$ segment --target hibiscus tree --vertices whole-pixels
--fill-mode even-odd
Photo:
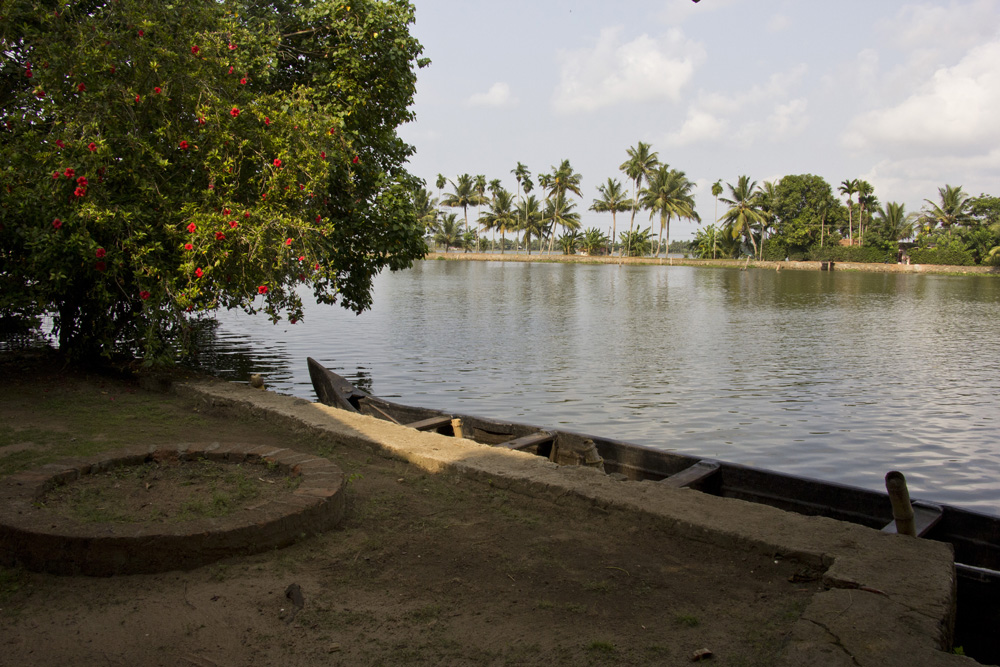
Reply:
[[[423,232],[410,201],[417,180],[402,168],[413,149],[400,140],[395,129],[409,119],[421,46],[408,32],[414,10],[405,0],[303,0],[270,2],[179,0],[169,4],[121,0],[111,3],[4,3],[0,31],[0,317],[32,321],[51,315],[63,350],[79,358],[125,355],[152,362],[172,359],[185,319],[225,307],[265,313],[273,320],[302,320],[302,303],[295,290],[304,276],[318,301],[361,311],[371,305],[371,278],[381,270],[405,268],[424,253]],[[234,209],[244,213],[237,225]]]

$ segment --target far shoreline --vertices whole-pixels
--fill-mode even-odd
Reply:
[[[678,258],[674,257],[626,257],[548,254],[478,253],[454,251],[450,252],[428,252],[424,260],[529,262],[542,263],[618,264],[666,266],[688,266],[730,268],[752,268],[772,270],[786,270],[819,271],[823,270],[846,271],[858,271],[876,273],[913,273],[955,275],[981,275],[1000,276],[1000,266],[970,266],[915,264],[889,264],[846,262],[795,261],[761,261],[751,260]]]

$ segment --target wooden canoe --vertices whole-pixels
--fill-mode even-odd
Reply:
[[[461,436],[486,445],[530,452],[565,465],[591,465],[627,480],[653,480],[670,487],[687,487],[713,495],[741,499],[807,515],[820,515],[889,532],[896,532],[888,493],[661,450],[608,438],[399,404],[372,396],[309,357],[308,368],[319,402],[418,429],[454,435],[457,426]],[[983,624],[981,640],[993,635],[1000,615],[1000,518],[961,508],[914,499],[913,504],[919,537],[953,544],[959,585],[959,621],[967,626]],[[989,639],[1000,656],[1000,640]]]

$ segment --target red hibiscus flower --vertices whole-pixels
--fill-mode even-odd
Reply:
[[[142,300],[148,300],[151,294],[147,291],[143,290],[144,291],[140,291],[139,295]]]
[[[88,145],[88,150],[91,152],[95,152],[97,148],[96,143],[92,142],[91,141]]]
[[[140,102],[141,100],[141,96],[138,94],[136,94],[135,98],[135,102]]]
[[[82,198],[86,193],[86,189],[81,187],[77,187],[74,191],[74,196],[78,198]]]
[[[199,278],[203,276],[203,272],[202,268],[198,267],[195,271],[195,275]]]
[[[238,47],[234,44],[229,42],[228,46],[229,50],[234,50]]]
[[[227,208],[224,208],[222,212],[224,216],[229,216],[231,212],[231,210]]]
[[[352,162],[354,164],[358,164],[359,162],[359,158],[357,155],[353,157]]]
[[[202,117],[199,117],[198,122],[200,125],[204,125],[206,124],[206,120]]]
[[[102,247],[98,247],[95,252],[96,258],[101,259],[105,257],[106,255],[106,250]]]
[[[233,107],[230,113],[234,118],[239,116],[240,112],[239,108]]]
[[[55,143],[59,148],[63,148],[65,147],[65,143],[60,139],[57,139]]]
[[[187,243],[184,245],[184,249],[187,251],[193,250],[193,244],[189,243]]]
[[[106,270],[106,263],[103,261],[99,261],[95,263],[95,268],[97,271],[102,272]]]
[[[226,235],[222,232],[216,232],[215,235],[216,240],[224,240]]]
[[[281,160],[276,158],[275,160],[274,158],[273,165],[276,167],[280,168],[282,163]]]
[[[143,30],[139,30],[138,32],[138,36],[141,37],[145,36],[144,35],[144,31]]]
[[[287,238],[285,244],[287,246],[291,246],[292,244],[292,240],[291,238]]]
[[[75,176],[75,170],[72,168],[66,168],[64,172],[65,177],[69,179],[73,179]]]
[[[305,259],[305,257],[304,256],[300,256],[298,259],[299,262],[303,262]]]
[[[52,177],[53,179],[57,179],[61,176],[60,172],[57,171],[53,173]]]
[[[161,92],[161,88],[159,87],[154,87],[154,94],[160,94]]]
[[[244,77],[240,79],[240,84],[242,85],[246,85],[247,83],[247,78]]]
[[[265,117],[264,121],[265,125],[267,125],[269,126],[271,121],[270,121],[269,117]]]
[[[199,54],[200,48],[200,47],[196,45],[195,45],[191,47],[191,53],[195,55]]]
[[[317,215],[315,219],[315,220],[317,223],[321,222],[322,219],[321,215]]]
[[[54,229],[60,229],[63,223],[62,222],[59,218],[57,218],[52,221],[52,225]]]
[[[179,148],[183,150],[184,150],[188,149],[189,143],[185,140],[181,140],[179,143]]]
[[[35,95],[40,98],[44,98],[46,94],[43,90],[39,89],[35,91]]]
[[[335,127],[331,127],[329,131],[329,134],[332,135],[336,133],[336,129]]]
[[[87,89],[84,83],[79,83],[77,86],[77,91],[79,92],[83,92]]]
[[[194,233],[196,230],[196,224],[192,222],[187,227],[187,231],[190,233]]]
[[[298,275],[298,279],[300,282],[304,282],[306,279],[306,277],[304,273],[299,273]]]
[[[267,293],[268,292],[268,288],[266,286],[262,285],[258,287],[258,293],[262,295]]]
[[[297,320],[296,318],[291,318],[290,320],[290,324],[296,324]]]
[[[228,72],[228,74],[233,74],[234,69],[233,66],[230,66]]]
[[[323,161],[324,160],[326,159],[326,155],[325,151],[324,151],[320,153],[320,156]]]
[[[33,77],[33,73],[31,69],[26,69],[25,73],[25,77],[27,78],[31,78]]]
[[[77,177],[76,181],[79,186],[83,187],[87,187],[89,184],[88,178],[82,176],[78,178]]]
[[[230,228],[234,229],[238,226],[238,222],[236,220],[232,220],[228,223],[230,227]]]
[[[244,218],[248,218],[250,217],[250,213],[247,211],[245,211],[243,215],[244,215]]]

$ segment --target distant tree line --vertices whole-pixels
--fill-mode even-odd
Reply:
[[[463,174],[452,180],[440,174],[435,184],[440,196],[421,186],[414,199],[429,242],[439,247],[469,251],[538,251],[635,256],[658,256],[669,248],[701,258],[735,258],[895,262],[904,256],[914,263],[958,264],[1000,264],[1000,198],[989,195],[970,196],[959,186],[945,185],[920,211],[908,212],[900,202],[880,202],[871,184],[861,179],[844,179],[835,190],[824,178],[809,174],[791,175],[761,184],[744,175],[725,185],[721,179],[712,184],[715,222],[699,228],[689,245],[676,248],[670,244],[670,222],[675,219],[702,221],[694,206],[693,183],[679,170],[661,162],[649,144],[642,142],[626,150],[627,158],[619,167],[626,181],[610,177],[598,187],[599,197],[593,200],[588,210],[612,214],[611,236],[599,228],[582,229],[577,209],[581,178],[566,159],[548,173],[533,175],[520,161],[511,172],[517,185],[511,193],[496,179]],[[638,211],[648,214],[648,226],[635,222]],[[618,214],[628,215],[628,229],[619,229]],[[461,213],[447,212],[441,209],[461,209]]]

